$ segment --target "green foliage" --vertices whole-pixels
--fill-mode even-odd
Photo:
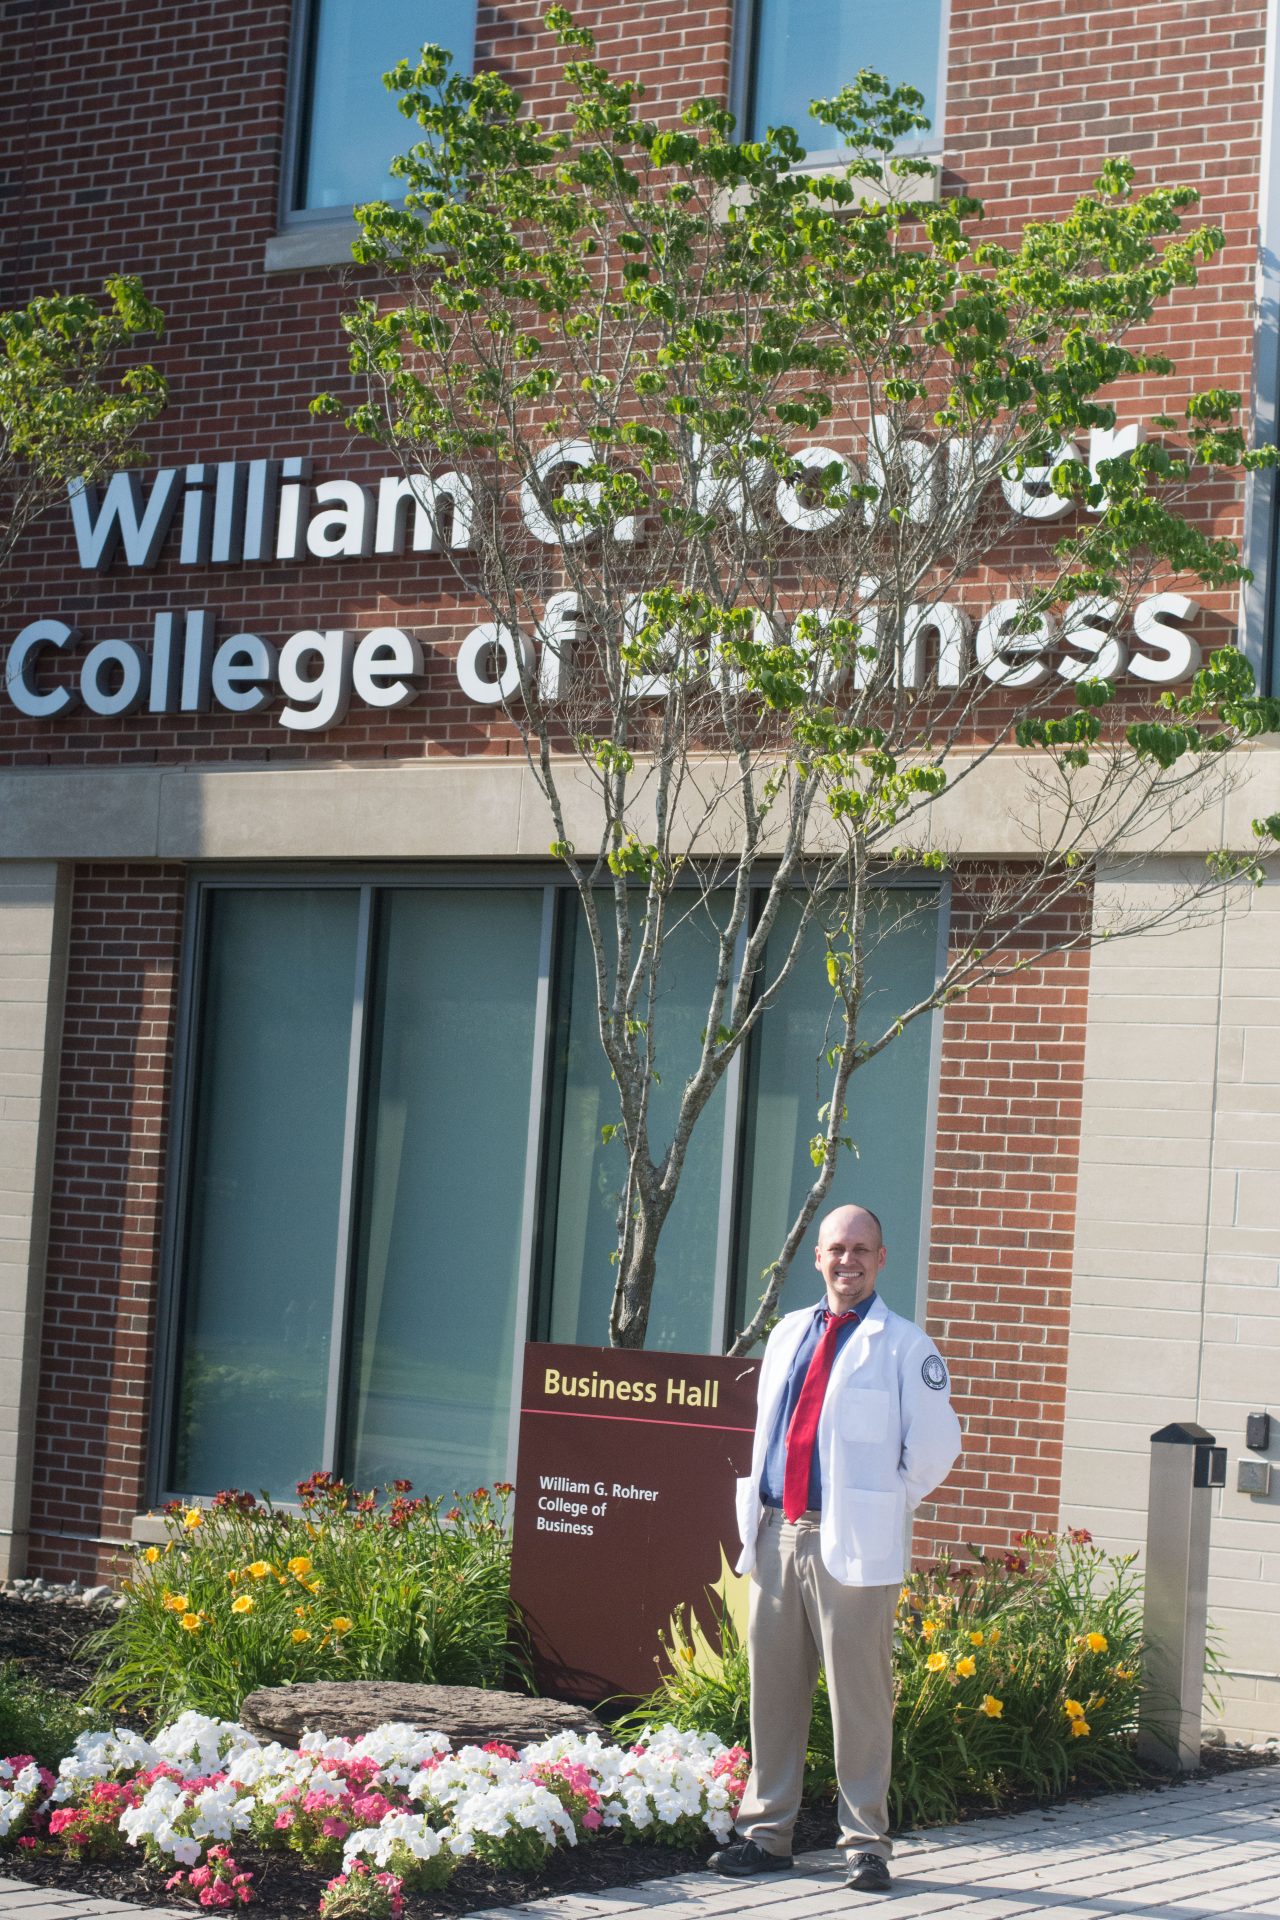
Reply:
[[[895,1717],[891,1815],[895,1827],[944,1822],[974,1799],[997,1805],[1010,1798],[1047,1799],[1072,1784],[1122,1785],[1141,1773],[1133,1751],[1141,1667],[1141,1598],[1131,1556],[1107,1556],[1080,1531],[1058,1538],[1029,1536],[1010,1554],[978,1555],[958,1565],[945,1557],[930,1571],[909,1576],[900,1596],[894,1654]],[[617,1735],[668,1719],[677,1727],[715,1732],[725,1743],[749,1745],[749,1686],[745,1637],[745,1582],[728,1575],[715,1589],[720,1598],[718,1644],[714,1647],[692,1620],[677,1619],[663,1642],[667,1667],[658,1686],[621,1725]],[[806,1794],[822,1798],[835,1790],[834,1749],[825,1675],[816,1692],[806,1764]]]
[[[741,142],[731,115],[704,98],[685,107],[680,128],[660,128],[642,112],[643,89],[597,63],[593,35],[560,6],[545,17],[563,52],[567,110],[545,126],[499,72],[454,73],[448,52],[432,45],[385,76],[422,138],[393,164],[406,199],[362,207],[356,255],[408,288],[405,302],[360,301],[348,316],[352,369],[367,395],[353,411],[328,395],[315,403],[422,467],[447,464],[524,482],[547,439],[571,436],[593,456],[568,486],[548,475],[530,484],[579,574],[590,574],[605,624],[619,615],[617,567],[585,557],[591,542],[631,544],[645,518],[666,536],[660,572],[608,644],[633,694],[660,671],[670,700],[717,660],[734,698],[784,722],[806,791],[867,848],[898,856],[890,835],[946,789],[942,756],[908,733],[888,740],[828,696],[858,674],[860,716],[885,700],[903,640],[863,631],[850,603],[802,617],[792,643],[737,603],[751,583],[724,544],[727,518],[771,550],[787,538],[763,527],[753,505],[763,483],[803,482],[807,504],[843,518],[837,574],[859,545],[894,572],[888,597],[900,612],[959,541],[973,560],[976,499],[1000,477],[1049,469],[1052,489],[1084,510],[1056,546],[1043,606],[1114,594],[1156,564],[1219,588],[1245,577],[1235,546],[1212,536],[1185,510],[1187,486],[1205,470],[1263,465],[1275,450],[1247,450],[1237,394],[1219,388],[1185,395],[1178,443],[1162,436],[1090,467],[1058,456],[1082,432],[1115,427],[1114,383],[1174,373],[1171,362],[1131,338],[1222,249],[1218,227],[1185,224],[1199,197],[1188,185],[1137,190],[1134,164],[1117,156],[1064,217],[1026,223],[1016,246],[985,238],[979,202],[912,198],[930,164],[895,151],[926,126],[918,93],[865,71],[813,111],[847,158],[838,171],[813,177],[792,128]],[[848,415],[847,384],[855,378],[894,446],[923,431],[964,444],[949,527],[933,546],[919,538],[908,462],[894,456],[863,477],[843,459],[802,475],[790,439]],[[1226,648],[1196,678],[1195,718],[1135,721],[1126,737],[1137,759],[1166,770],[1276,727],[1280,708],[1256,697],[1244,661]],[[586,736],[581,750],[612,778],[610,872],[661,888],[677,868],[667,845],[650,845],[626,817],[635,728],[614,701],[614,730]],[[1078,712],[1004,722],[1017,742],[1079,770],[1096,755],[1116,689],[1097,679],[1077,687]]]
[[[564,596],[536,663],[504,702],[549,812],[551,849],[577,887],[595,959],[595,1011],[624,1143],[610,1339],[643,1345],[663,1231],[698,1127],[730,1062],[771,1008],[809,928],[848,921],[850,958],[833,969],[828,1119],[812,1142],[813,1175],[782,1238],[770,1291],[734,1349],[751,1345],[841,1161],[848,1078],[918,1017],[1000,974],[1020,927],[1071,906],[1068,946],[1088,941],[1077,909],[1099,864],[1148,825],[1189,818],[1221,753],[1276,727],[1280,708],[1258,698],[1242,657],[1224,648],[1169,709],[1099,675],[1075,686],[1016,655],[1072,609],[1122,633],[1154,581],[1180,574],[1222,590],[1246,576],[1235,545],[1214,535],[1206,484],[1275,460],[1275,450],[1248,450],[1234,392],[1165,387],[1147,439],[1087,464],[1080,441],[1117,425],[1114,392],[1151,393],[1177,371],[1143,334],[1225,244],[1188,185],[1139,185],[1133,163],[1115,157],[1066,212],[993,239],[976,199],[922,193],[931,163],[899,150],[925,127],[920,94],[864,70],[813,109],[840,167],[813,173],[791,127],[740,140],[732,114],[708,98],[650,119],[641,86],[602,65],[591,32],[557,6],[545,16],[564,63],[554,120],[541,121],[501,72],[458,73],[436,45],[385,75],[415,140],[393,166],[405,199],[361,207],[356,255],[382,286],[346,313],[351,389],[313,404],[390,451],[410,475],[460,474],[471,494],[470,547],[439,549],[495,624],[528,636],[551,585]],[[1022,879],[1006,868],[978,967],[959,962],[913,1007],[864,1006],[866,897],[891,865],[948,868],[936,804],[1005,744],[1030,756]],[[662,972],[680,884],[720,889],[715,975],[695,1047],[670,1048]],[[983,661],[955,607],[926,641],[936,602],[998,582],[1015,606]],[[1258,847],[1211,861],[1204,886],[1261,874]],[[1064,512],[1038,537],[1010,496],[1017,482]],[[658,1072],[679,1097],[668,1139],[650,1138]],[[805,903],[791,944],[775,932],[786,896]]]
[[[136,276],[117,276],[106,280],[106,305],[85,295],[46,295],[31,300],[25,307],[0,314],[0,562],[4,561],[25,526],[57,496],[70,478],[90,479],[141,458],[133,439],[164,408],[167,391],[165,379],[151,364],[137,363],[120,370],[120,361],[140,336],[163,334],[163,315],[146,297]]]
[[[26,1676],[15,1661],[0,1666],[0,1757],[26,1753],[55,1773],[61,1759],[70,1752],[78,1735],[91,1727],[91,1715],[66,1696]]]
[[[87,1644],[102,1666],[85,1700],[97,1712],[128,1708],[157,1723],[187,1708],[235,1719],[244,1695],[258,1687],[324,1679],[370,1678],[495,1687],[522,1661],[509,1626],[509,1537],[506,1524],[507,1485],[456,1496],[453,1502],[410,1499],[408,1482],[398,1482],[383,1502],[320,1473],[299,1486],[299,1510],[287,1512],[243,1494],[219,1495],[212,1509],[179,1509],[167,1515],[167,1544],[138,1549],[124,1609]]]

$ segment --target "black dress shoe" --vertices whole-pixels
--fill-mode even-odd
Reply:
[[[891,1889],[891,1880],[886,1862],[878,1855],[868,1852],[849,1855],[844,1885],[850,1890],[871,1893],[888,1893]]]
[[[744,1878],[790,1870],[793,1866],[793,1857],[771,1854],[753,1841],[748,1839],[730,1845],[712,1854],[707,1863],[710,1869],[727,1877]]]

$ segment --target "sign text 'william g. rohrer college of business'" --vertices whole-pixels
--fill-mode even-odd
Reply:
[[[314,482],[308,456],[199,464],[114,475],[103,493],[73,482],[71,508],[80,566],[100,574],[117,562],[142,571],[154,566],[167,543],[189,567],[340,562],[473,546],[472,487],[464,475],[387,476],[371,486],[340,477]],[[12,641],[5,669],[6,692],[16,709],[34,720],[53,720],[81,706],[97,716],[197,714],[213,708],[248,716],[280,699],[279,724],[298,733],[322,732],[342,719],[353,698],[370,709],[394,710],[418,697],[424,668],[422,642],[401,627],[377,627],[362,635],[322,625],[294,632],[279,646],[252,632],[220,634],[207,608],[157,612],[148,641],[110,635],[79,649],[85,636],[56,616],[30,619]],[[1018,601],[1001,600],[976,619],[950,601],[925,602],[907,612],[899,672],[906,686],[924,684],[926,633],[933,634],[937,684],[959,686],[971,661],[992,686],[1031,687],[1049,678],[1130,677],[1163,686],[1187,679],[1199,665],[1200,648],[1185,628],[1196,603],[1168,591],[1138,601],[1122,634],[1116,604],[1100,598],[1079,601],[1062,624],[1043,614],[1029,627]],[[537,676],[540,695],[554,702],[566,683],[581,610],[574,593],[552,594],[532,636],[486,622],[464,634],[453,664],[463,695],[480,707],[501,705]],[[592,449],[583,442],[556,442],[545,451],[518,496],[528,533],[548,546],[595,537],[591,521],[554,522],[541,506],[554,473],[592,465]],[[936,510],[964,443],[914,443],[913,517],[927,519]],[[779,519],[801,536],[825,530],[847,514],[872,512],[859,501],[813,505],[793,480],[773,489]],[[999,479],[1010,508],[1030,521],[1053,518],[1073,505],[1052,491],[1049,467]],[[723,483],[708,471],[705,502],[745,516],[758,510],[742,483]],[[1091,467],[1134,444],[1138,429],[1092,435]],[[829,447],[798,448],[795,458],[810,473],[846,461]],[[600,489],[586,480],[557,485],[562,496],[589,509]],[[42,670],[56,656],[78,661],[76,676],[51,681]],[[609,537],[629,542],[644,536],[637,521],[620,521]],[[861,583],[874,622],[875,580]],[[1078,449],[1064,444],[1057,459],[1080,459]]]

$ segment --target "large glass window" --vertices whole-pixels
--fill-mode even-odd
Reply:
[[[170,1325],[175,1355],[167,1438],[156,1496],[208,1494],[227,1484],[289,1496],[296,1480],[323,1466],[366,1486],[408,1476],[420,1490],[443,1493],[500,1476],[511,1468],[511,1406],[525,1338],[606,1344],[625,1163],[621,1142],[601,1137],[616,1108],[598,1041],[591,948],[573,891],[558,880],[331,882],[206,883],[196,891],[197,958],[188,1013]],[[808,1144],[819,1128],[832,1006],[821,934],[815,930],[778,1003],[699,1121],[660,1249],[649,1345],[714,1352],[749,1310],[812,1175]],[[921,1020],[854,1078],[848,1129],[860,1156],[842,1172],[836,1200],[865,1199],[882,1217],[891,1258],[882,1289],[892,1305],[914,1312],[928,1129],[930,1022]],[[662,974],[650,1130],[657,1152],[670,1140],[685,1064],[698,1043],[715,963],[714,913],[692,893],[675,916]],[[904,886],[876,896],[864,1038],[929,990],[939,934],[936,890]],[[813,1299],[818,1286],[808,1247],[795,1260],[783,1307]],[[796,922],[784,914],[773,942],[786,942]]]
[[[453,1485],[500,1476],[505,1466],[529,1113],[542,904],[539,890],[477,891],[395,891],[386,898],[374,974],[374,1024],[366,1106],[357,1296],[349,1372],[347,1462],[361,1486],[409,1476],[417,1485]]]
[[[837,145],[832,131],[813,119],[808,109],[814,99],[829,98],[864,68],[879,71],[893,83],[914,85],[924,97],[924,110],[936,131],[940,122],[943,0],[755,0],[750,12],[751,36],[745,137],[758,139],[769,126],[791,125],[808,151],[816,155],[832,153]]]
[[[470,71],[474,55],[476,0],[308,0],[297,78],[297,150],[293,176],[292,211],[344,209],[376,199],[403,199],[404,186],[390,174],[390,161],[420,135],[399,111],[397,97],[384,87],[381,76],[404,58],[414,58],[428,40],[449,49],[457,70]]]
[[[762,1272],[773,1259],[815,1176],[809,1144],[821,1128],[820,1110],[830,1095],[825,1053],[837,1037],[825,967],[826,946],[817,922],[806,931],[804,950],[757,1034],[749,1062],[736,1282],[739,1319],[748,1320],[762,1291]],[[864,1203],[879,1216],[889,1257],[876,1289],[895,1312],[916,1315],[923,1181],[927,1141],[930,1022],[920,1018],[851,1077],[846,1128],[857,1157],[843,1159],[827,1204]],[[902,1011],[926,996],[935,980],[938,930],[935,893],[895,888],[879,895],[868,916],[868,978],[858,1027],[861,1040],[871,1044]],[[808,1243],[792,1262],[778,1310],[788,1311],[821,1297],[821,1284]],[[775,951],[793,939],[799,910],[783,911],[769,940]]]
[[[561,976],[561,1009],[556,1031],[560,1114],[552,1148],[544,1231],[545,1337],[556,1342],[607,1344],[619,1211],[624,1202],[626,1163],[621,1134],[605,1143],[601,1127],[616,1118],[616,1101],[598,1035],[595,976],[586,921],[566,894],[569,928]],[[659,1243],[659,1260],[646,1345],[676,1351],[707,1351],[717,1344],[712,1323],[724,1121],[723,1081],[693,1131],[679,1189]],[[651,1151],[657,1159],[671,1142],[684,1076],[675,1064],[695,1057],[715,974],[716,934],[704,907],[676,915],[663,952],[660,1001],[653,1020],[656,1077],[648,1115]],[[605,907],[601,924],[612,925],[612,905]]]
[[[174,1427],[172,1474],[177,1487],[214,1490],[229,1485],[289,1493],[322,1454],[359,905],[356,889],[212,891],[206,919],[201,1033],[196,1053],[183,1278],[183,1338]]]

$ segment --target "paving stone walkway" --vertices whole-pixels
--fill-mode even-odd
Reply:
[[[891,1901],[846,1893],[841,1883],[842,1860],[834,1851],[808,1854],[794,1873],[757,1882],[729,1882],[703,1873],[599,1893],[569,1896],[468,1916],[470,1920],[715,1920],[749,1913],[751,1920],[848,1920],[852,1910],[884,1911],[896,1920],[951,1916],[956,1920],[1218,1920],[1238,1915],[1254,1920],[1280,1920],[1280,1765],[1222,1776],[1208,1783],[1115,1796],[1054,1809],[969,1823],[900,1841],[894,1860],[895,1889]],[[0,1920],[132,1920],[179,1911],[98,1900],[0,1878]]]

